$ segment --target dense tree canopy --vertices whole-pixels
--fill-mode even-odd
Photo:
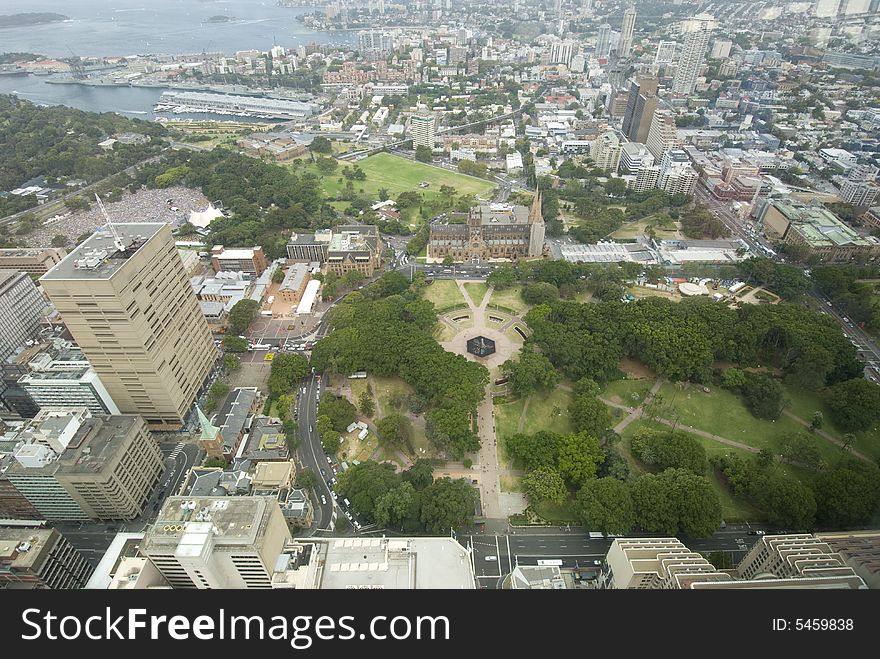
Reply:
[[[567,492],[564,481],[557,471],[550,467],[539,467],[526,475],[522,482],[524,491],[532,503],[537,503],[541,501],[549,501],[560,505],[567,496]]]
[[[880,418],[880,386],[859,377],[835,385],[829,389],[828,406],[835,421],[843,430],[848,431],[869,430]]]
[[[607,477],[592,480],[585,483],[577,495],[577,507],[579,516],[586,529],[593,531],[598,531],[610,534],[626,534],[630,532],[635,522],[635,512],[629,486],[625,482]]]
[[[708,537],[717,530],[721,521],[721,507],[718,494],[707,479],[684,470],[672,468],[657,474],[646,474],[633,481],[631,492],[638,524],[643,530],[673,535],[680,534],[691,537]]]
[[[340,433],[345,432],[349,425],[355,421],[356,417],[356,408],[346,397],[336,397],[333,393],[325,392],[321,397],[320,403],[318,407],[318,415],[324,416],[325,415],[330,419],[332,427],[335,431]]]
[[[478,498],[478,494],[468,481],[462,479],[454,480],[447,478],[442,478],[435,481],[421,492],[421,519],[427,532],[435,534],[441,534],[448,533],[450,529],[472,524]]]
[[[245,335],[252,322],[256,319],[260,306],[260,302],[249,299],[243,299],[238,302],[230,309],[228,317],[228,331],[235,335]]]
[[[708,461],[704,447],[691,436],[685,433],[672,431],[659,431],[648,428],[643,428],[636,432],[631,441],[631,448],[634,455],[645,464],[657,467],[662,470],[672,467],[683,469],[698,475],[704,475],[708,468]]]
[[[377,421],[376,425],[376,429],[380,444],[388,448],[405,450],[411,453],[413,452],[413,433],[412,424],[408,417],[402,414],[396,413],[388,415]]]
[[[852,457],[819,475],[816,484],[817,521],[824,526],[836,529],[862,526],[870,523],[880,506],[880,469]]]
[[[281,396],[295,387],[299,381],[307,374],[309,369],[307,360],[303,356],[298,354],[279,353],[273,358],[268,382],[269,393],[273,396]]]
[[[553,388],[559,380],[559,375],[552,364],[543,354],[537,353],[527,347],[520,352],[518,360],[506,360],[501,367],[502,373],[508,378],[511,391],[518,396],[525,396],[537,390],[547,391]]]

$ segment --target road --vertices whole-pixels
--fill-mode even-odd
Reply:
[[[301,441],[298,451],[302,464],[316,475],[318,481],[312,490],[315,496],[314,507],[314,529],[318,531],[331,531],[335,529],[336,514],[335,505],[327,479],[334,475],[331,464],[329,464],[318,434],[314,428],[317,416],[317,403],[319,396],[320,383],[317,375],[309,375],[301,381],[296,407],[298,418],[298,428]],[[321,499],[322,495],[324,499],[323,504]]]

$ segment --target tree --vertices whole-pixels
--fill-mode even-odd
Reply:
[[[521,292],[522,299],[528,304],[534,305],[539,304],[549,304],[559,299],[559,290],[554,284],[547,282],[539,282],[524,286]]]
[[[209,390],[205,405],[205,411],[209,413],[214,411],[219,405],[221,401],[225,399],[230,390],[230,386],[221,381],[218,381],[213,383]]]
[[[584,393],[574,396],[568,408],[572,425],[577,432],[586,433],[599,438],[612,424],[611,416],[606,405],[599,400],[596,396]]]
[[[807,529],[812,526],[816,512],[816,501],[812,490],[792,476],[775,472],[765,472],[756,477],[750,485],[751,496],[758,507],[766,512],[771,523],[796,530]]]
[[[656,466],[661,470],[672,467],[684,469],[698,475],[704,474],[708,468],[708,461],[704,447],[686,433],[657,431],[647,428],[643,428],[636,432],[631,441],[631,448],[634,455],[645,464]]]
[[[411,453],[413,452],[413,432],[412,425],[408,417],[402,414],[391,414],[379,420],[376,424],[376,430],[380,444],[388,448],[395,449],[404,449]]]
[[[451,255],[446,255],[441,263],[445,266],[450,266],[454,265],[455,261]]]
[[[846,431],[864,431],[870,429],[880,417],[880,386],[860,377],[836,384],[829,389],[827,400],[828,406],[834,420],[840,428]]]
[[[210,458],[205,461],[203,466],[207,468],[216,468],[225,469],[228,465],[228,461],[222,458]]]
[[[410,482],[404,481],[384,494],[376,501],[375,510],[375,521],[379,526],[396,527],[404,525],[407,519],[413,516],[413,507],[419,503],[419,496]]]
[[[633,481],[631,492],[638,525],[646,531],[664,533],[672,535],[681,534],[692,537],[708,537],[717,530],[721,520],[721,507],[718,494],[706,477],[695,475],[685,470],[672,468],[657,474],[646,474]]]
[[[410,482],[417,491],[421,491],[433,483],[433,465],[431,461],[423,458],[418,458],[411,467],[402,474],[403,480]]]
[[[629,486],[622,481],[607,477],[587,481],[577,494],[576,503],[579,517],[586,528],[608,534],[626,534],[630,532],[635,522],[635,512]]]
[[[554,432],[541,431],[532,435],[518,433],[509,437],[506,442],[508,453],[518,465],[529,471],[544,467],[556,467],[559,459],[559,447],[562,437]]]
[[[241,365],[240,359],[236,356],[232,354],[225,354],[223,358],[223,367],[226,372],[231,373],[240,369]]]
[[[339,450],[339,446],[341,442],[341,433],[331,429],[323,433],[321,437],[322,446],[325,452],[331,455],[335,454]]]
[[[290,391],[309,371],[308,361],[300,354],[279,353],[273,358],[268,383],[269,394],[273,396],[280,396]]]
[[[426,425],[426,437],[440,450],[447,451],[452,457],[459,459],[463,457],[464,453],[478,450],[480,446],[479,440],[473,431],[470,421],[470,412],[462,406],[457,404],[445,404],[429,410],[425,415]]]
[[[320,136],[315,136],[309,147],[312,152],[323,154],[328,154],[332,153],[332,144],[327,138]]]
[[[848,457],[832,468],[827,470],[818,477],[815,487],[815,494],[817,507],[816,518],[820,525],[836,529],[843,529],[863,526],[871,523],[880,503],[880,469],[852,457]]]
[[[537,390],[547,391],[553,388],[559,380],[559,375],[547,357],[526,347],[521,351],[519,361],[507,360],[502,364],[501,371],[509,380],[511,391],[518,396],[525,396]]]
[[[508,288],[514,284],[516,280],[516,275],[514,269],[508,265],[502,265],[495,268],[488,276],[486,281],[488,285],[492,286],[497,290],[502,290]]]
[[[349,270],[342,276],[341,281],[344,286],[351,288],[364,279],[364,275],[360,272],[356,270]]]
[[[371,393],[367,389],[360,394],[358,401],[358,406],[362,414],[368,417],[372,417],[374,413],[375,409],[374,401]]]
[[[317,475],[311,469],[305,468],[296,473],[295,486],[298,488],[307,488],[314,487],[318,481]]]
[[[522,483],[524,491],[532,503],[537,503],[541,501],[549,501],[558,505],[564,501],[567,495],[567,491],[563,479],[555,469],[548,467],[540,467],[524,476]]]
[[[249,299],[239,300],[231,309],[228,318],[228,331],[235,335],[244,335],[247,331],[250,325],[255,319],[260,306],[259,302]]]
[[[824,416],[821,411],[816,410],[813,414],[811,419],[810,428],[813,432],[821,428],[824,422]]]
[[[333,172],[338,166],[338,162],[334,158],[330,157],[324,157],[322,156],[317,158],[316,164],[319,170],[324,174],[329,174]]]
[[[782,440],[781,455],[788,461],[797,463],[809,469],[816,471],[820,470],[824,465],[824,461],[820,452],[815,438],[804,433],[800,432],[795,432],[785,435]]]
[[[339,495],[349,499],[355,512],[362,516],[368,521],[375,521],[375,508],[377,503],[386,493],[399,485],[401,481],[401,476],[395,473],[393,465],[386,463],[378,463],[369,459],[350,468],[338,476],[338,480],[335,488]]]
[[[65,247],[68,244],[69,240],[66,236],[62,234],[58,234],[52,238],[51,242],[51,246],[57,248]]]
[[[742,388],[743,395],[746,405],[755,417],[767,419],[777,419],[781,415],[785,405],[783,388],[778,380],[762,373],[752,373],[748,372],[746,377],[746,381]]]
[[[478,497],[476,490],[464,479],[454,480],[447,478],[440,478],[422,491],[422,499],[421,520],[424,524],[426,531],[433,534],[442,534],[447,533],[452,529],[472,524],[476,504]]]
[[[346,397],[337,397],[328,392],[323,394],[318,409],[318,414],[322,416],[326,416],[330,419],[332,427],[335,431],[340,433],[345,431],[356,419],[356,408]]]
[[[597,466],[604,460],[604,455],[596,438],[582,432],[563,436],[559,443],[558,472],[570,483],[577,488],[590,479],[595,478]]]
[[[419,145],[415,150],[415,159],[420,162],[427,163],[431,161],[432,157],[432,150],[430,147],[423,145]]]
[[[226,334],[223,339],[223,347],[227,352],[240,353],[247,351],[248,344],[247,340],[231,334]]]
[[[284,281],[285,275],[284,271],[280,268],[276,268],[272,275],[272,282],[278,284],[282,283]]]

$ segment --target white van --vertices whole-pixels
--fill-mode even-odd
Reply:
[[[493,561],[497,561],[497,557],[493,555],[488,555],[490,556],[486,556],[484,560],[488,562]]]

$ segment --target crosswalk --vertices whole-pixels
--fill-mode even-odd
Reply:
[[[176,459],[177,456],[181,451],[186,444],[183,442],[178,442],[172,452],[169,454],[168,458],[172,460]]]

